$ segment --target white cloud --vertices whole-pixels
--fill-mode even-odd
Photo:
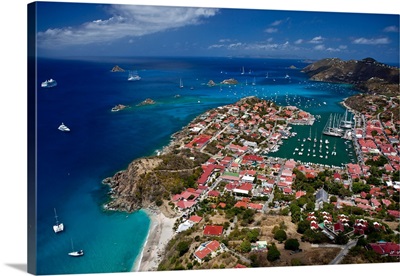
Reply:
[[[317,44],[323,43],[324,39],[322,36],[319,36],[315,37],[309,41],[310,43]]]
[[[396,26],[392,25],[393,26],[389,26],[383,29],[385,30],[382,31],[387,32],[398,32],[399,30],[400,29]]]
[[[212,45],[211,45],[207,48],[210,49],[219,48],[223,48],[227,46],[223,44],[214,44]]]
[[[303,39],[299,39],[294,42],[296,44],[301,44],[305,41]]]
[[[107,11],[110,13],[111,17],[107,19],[99,19],[88,22],[78,26],[61,28],[49,29],[43,32],[39,32],[37,35],[38,46],[47,48],[76,45],[85,45],[93,43],[106,43],[126,37],[139,37],[145,35],[191,25],[195,25],[203,23],[203,19],[211,17],[218,13],[218,9],[201,8],[173,7],[141,6],[129,5],[112,5]]]
[[[316,50],[321,50],[319,51],[325,50],[325,46],[322,44],[318,45],[317,45],[313,48]]]
[[[276,28],[267,28],[265,31],[265,32],[270,33],[274,33],[278,32],[278,29]]]
[[[373,45],[388,44],[390,43],[390,40],[387,38],[368,39],[366,38],[357,38],[352,41],[353,44]]]
[[[273,22],[269,25],[272,26],[277,26],[284,22],[284,20],[277,20]]]

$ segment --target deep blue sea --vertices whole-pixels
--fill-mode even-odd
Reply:
[[[296,105],[305,110],[321,116],[321,120],[312,126],[294,126],[299,135],[289,140],[273,155],[305,161],[310,160],[307,156],[292,155],[298,143],[297,139],[309,136],[309,132],[320,138],[322,129],[331,113],[345,113],[339,103],[342,99],[355,93],[349,86],[310,82],[300,70],[308,64],[298,60],[227,58],[103,58],[87,58],[81,59],[38,59],[37,68],[37,188],[37,274],[50,274],[118,272],[130,271],[135,260],[139,255],[151,222],[143,211],[131,214],[116,212],[105,212],[101,207],[107,200],[108,187],[100,184],[103,179],[126,167],[134,159],[152,154],[169,143],[171,135],[190,122],[193,118],[211,108],[235,102],[245,96],[253,96],[276,101],[280,104]],[[351,158],[343,139],[329,137],[331,144],[336,143],[338,154],[335,158],[314,160],[321,163],[338,165],[349,162]],[[136,70],[143,79],[135,82],[128,82],[128,72],[110,72],[116,64],[126,70]],[[209,79],[217,83],[232,77],[239,81],[238,85],[207,87]],[[65,226],[64,232],[55,234],[52,227],[55,222],[54,207]],[[72,250],[72,240],[75,250],[82,249],[86,252],[82,258],[73,258],[66,254]],[[52,77],[59,84],[52,88],[41,88],[40,83]],[[130,109],[111,113],[111,108],[117,104],[130,105]],[[157,104],[148,106],[135,106],[147,98],[155,100]],[[68,133],[61,132],[57,128],[63,122],[72,130]],[[184,87],[179,89],[179,80],[182,79]],[[288,69],[291,65],[299,69]]]

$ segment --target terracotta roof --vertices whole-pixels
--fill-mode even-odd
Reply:
[[[193,222],[198,223],[202,220],[202,217],[194,215],[190,217],[189,220]]]
[[[222,235],[223,231],[223,226],[215,225],[208,225],[206,226],[205,227],[203,233],[205,235],[219,236]]]

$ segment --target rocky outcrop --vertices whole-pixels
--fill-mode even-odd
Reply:
[[[211,87],[216,85],[214,81],[212,80],[211,80],[206,84]]]
[[[235,79],[231,78],[229,79],[224,80],[220,83],[222,84],[226,84],[233,85],[238,83],[239,82]]]
[[[124,72],[126,71],[117,65],[116,65],[112,68],[111,72]]]
[[[105,208],[111,210],[120,210],[130,212],[137,210],[141,208],[150,206],[160,195],[153,190],[160,190],[161,193],[160,184],[158,181],[154,181],[154,185],[147,185],[147,182],[150,181],[151,175],[154,170],[163,160],[156,158],[141,158],[143,159],[136,160],[131,163],[126,170],[117,172],[113,177],[109,177],[103,180],[103,184],[109,185],[111,189],[111,201],[105,205]]]
[[[352,84],[357,89],[364,92],[375,93],[381,93],[390,94],[399,92],[399,68],[394,67],[378,62],[370,57],[359,61],[355,60],[346,61],[336,58],[329,58],[327,59],[322,59],[307,66],[301,71],[308,75],[311,80],[328,82]]]
[[[137,106],[150,105],[157,103],[153,100],[149,98],[148,98],[146,99],[137,105]]]

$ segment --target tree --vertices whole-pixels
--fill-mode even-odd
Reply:
[[[273,243],[269,246],[267,256],[268,261],[272,262],[273,261],[274,261],[280,258],[280,253],[275,244]]]
[[[244,240],[240,245],[240,251],[243,253],[247,253],[251,251],[251,245],[250,241],[246,240]]]
[[[331,196],[330,199],[331,204],[333,202],[337,202],[337,197],[335,196]]]
[[[274,235],[274,239],[279,240],[277,241],[282,242],[287,239],[287,235],[285,231],[281,229],[280,229],[276,231]]]
[[[310,222],[306,220],[303,220],[299,222],[297,226],[298,226],[297,232],[301,234],[302,234],[308,229],[310,229]]]
[[[297,239],[289,239],[285,241],[285,243],[284,248],[288,250],[298,250],[300,245]]]
[[[335,241],[337,242],[335,243],[342,245],[347,244],[347,243],[349,239],[343,232],[340,232],[336,237]]]
[[[183,256],[189,249],[190,245],[189,243],[185,241],[182,241],[178,243],[176,248],[178,251],[180,256]]]

